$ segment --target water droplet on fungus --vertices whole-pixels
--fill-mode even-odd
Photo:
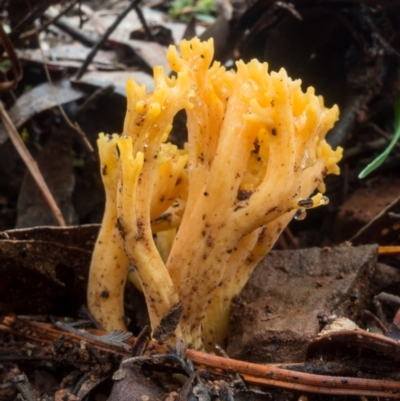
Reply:
[[[319,205],[328,205],[329,203],[329,198],[326,196],[322,196],[321,201],[320,199]]]
[[[300,221],[305,219],[307,214],[306,210],[302,208],[303,209],[298,209],[294,216],[294,219],[298,221]]]

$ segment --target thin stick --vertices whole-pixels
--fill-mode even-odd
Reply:
[[[18,391],[22,396],[24,400],[29,401],[36,401],[36,397],[34,395],[30,384],[28,380],[26,375],[23,373],[16,376],[12,379],[13,384],[14,384]]]
[[[136,4],[134,7],[134,8],[139,19],[146,34],[147,40],[155,41],[154,35],[152,33],[149,27],[148,26],[145,18],[142,11],[138,5]]]
[[[400,255],[400,246],[380,246],[378,250],[378,254],[381,255]]]
[[[18,83],[22,78],[23,74],[22,67],[11,40],[9,36],[5,32],[1,23],[0,24],[0,40],[10,60],[12,67],[14,78],[12,81],[2,82],[0,85],[0,92],[6,92],[16,87]]]
[[[84,46],[91,47],[95,45],[96,41],[87,34],[84,33],[81,29],[77,28],[71,24],[70,24],[66,18],[60,18],[60,19],[54,22],[54,24],[57,28],[66,33],[72,38],[77,41],[83,44]]]
[[[69,127],[76,131],[83,143],[83,144],[89,152],[93,152],[94,150],[91,144],[85,134],[80,127],[76,121],[73,123],[66,114],[64,109],[59,101],[57,93],[54,86],[49,72],[46,64],[45,59],[44,53],[40,41],[39,34],[37,34],[37,39],[39,47],[43,61],[43,65],[47,79],[50,84],[51,89],[53,95],[57,102],[57,106],[62,116]]]
[[[396,295],[391,294],[384,292],[382,292],[376,296],[375,299],[377,299],[379,302],[388,303],[399,308],[400,306],[400,297]]]
[[[71,0],[73,1],[69,4],[62,10],[57,14],[49,19],[37,29],[35,28],[25,32],[20,35],[20,39],[25,39],[36,34],[36,32],[40,33],[56,22],[63,16],[71,10],[79,0]]]
[[[398,197],[386,207],[377,215],[364,226],[354,235],[348,240],[351,242],[353,241],[358,237],[369,227],[377,220],[387,213],[396,203],[400,201],[400,196]]]
[[[312,393],[338,395],[379,396],[385,398],[400,398],[400,382],[394,380],[322,375],[301,372],[287,369],[271,364],[261,365],[232,359],[224,358],[189,349],[187,349],[185,357],[191,360],[196,367],[217,372],[223,372],[239,373],[247,383],[290,389],[294,391],[303,391]],[[60,331],[55,327],[49,324],[35,322],[12,316],[7,316],[0,325],[0,331],[12,332],[25,338],[48,343],[52,342],[60,337]],[[124,356],[128,356],[128,352],[114,346],[104,344],[94,337],[84,339],[100,350]],[[150,340],[149,345],[153,352],[160,353],[166,353],[168,348],[164,345]],[[81,331],[71,333],[62,333],[71,341],[78,343],[84,338]],[[396,340],[386,339],[393,346],[398,347]],[[132,344],[135,340],[132,336],[127,342]],[[104,332],[92,331],[98,335],[104,335]],[[26,330],[28,325],[31,330]]]
[[[112,25],[110,25],[104,34],[95,45],[90,52],[87,57],[85,61],[77,72],[76,79],[80,79],[83,75],[92,61],[95,56],[97,52],[103,45],[111,34],[117,27],[120,23],[135,6],[139,4],[141,0],[132,0],[129,4],[121,13],[115,20]]]
[[[77,122],[73,123],[71,121],[66,114],[64,110],[59,101],[57,93],[54,86],[49,72],[45,60],[45,56],[42,48],[39,34],[36,29],[36,35],[39,48],[42,58],[43,62],[43,66],[46,76],[51,88],[52,93],[57,102],[57,106],[63,118],[67,125],[77,132],[84,145],[89,152],[93,152],[94,150],[92,146],[87,138],[85,134],[80,127]],[[31,0],[26,0],[31,11],[32,7],[30,1]]]
[[[2,103],[0,101],[0,116],[4,126],[15,148],[23,160],[42,193],[54,216],[60,226],[67,226],[60,210],[57,205],[55,200],[48,187],[35,161],[29,151],[26,147],[13,123],[10,118]]]
[[[373,321],[374,321],[377,326],[382,332],[385,336],[386,334],[387,336],[388,330],[382,321],[374,314],[368,310],[364,310],[364,316],[369,319]]]

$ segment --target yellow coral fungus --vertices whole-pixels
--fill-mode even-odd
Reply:
[[[165,339],[174,335],[197,348],[208,347],[222,341],[227,333],[227,319],[232,298],[240,292],[258,261],[266,254],[297,210],[327,204],[327,199],[315,189],[324,190],[323,178],[328,174],[339,174],[337,163],[341,157],[341,149],[333,151],[324,138],[338,117],[338,107],[326,108],[321,97],[315,96],[313,87],[302,92],[300,80],[290,79],[284,70],[269,73],[267,64],[253,60],[249,63],[237,62],[235,70],[226,70],[217,62],[212,63],[213,41],[203,42],[196,38],[180,44],[180,56],[174,46],[170,47],[167,56],[171,67],[177,74],[176,80],[167,78],[160,67],[154,70],[155,91],[148,95],[131,80],[128,84],[128,109],[122,137],[109,141],[99,140],[100,153],[107,146],[114,146],[113,163],[118,164],[118,176],[113,201],[107,201],[105,219],[115,222],[102,227],[109,237],[115,234],[115,223],[118,227],[125,253],[136,269],[147,303],[154,336]],[[95,279],[105,269],[98,266],[101,246],[98,241],[93,258],[89,286],[89,305],[97,318],[104,324],[108,321],[98,299],[102,291]],[[185,152],[163,143],[169,132],[174,115],[183,107],[187,114],[188,142]],[[163,250],[158,251],[152,233],[169,230],[157,239]],[[121,307],[113,321],[122,321]],[[121,243],[116,242],[115,254],[121,253]],[[105,326],[109,329],[121,328],[113,323]],[[119,158],[114,147],[119,148]]]

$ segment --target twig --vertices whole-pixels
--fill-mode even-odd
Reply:
[[[74,39],[78,41],[84,45],[90,47],[95,45],[96,41],[88,35],[86,34],[81,30],[70,24],[67,19],[63,18],[60,19],[54,22],[54,25],[62,31],[66,33],[72,37]]]
[[[126,359],[122,362],[122,365],[140,364],[148,362],[158,363],[163,360],[173,362],[179,365],[184,371],[187,375],[189,377],[194,373],[191,368],[191,367],[187,365],[185,361],[177,355],[170,353],[160,354],[151,355],[137,356]]]
[[[26,147],[13,123],[10,118],[2,103],[0,101],[0,116],[4,126],[15,148],[23,160],[43,195],[53,214],[60,226],[65,226],[66,224],[60,210],[38,167],[36,162]]]
[[[199,370],[195,372],[185,381],[185,382],[179,392],[178,396],[177,401],[185,401],[189,400],[190,390],[191,392],[193,382],[204,373],[205,373],[205,371]]]
[[[352,91],[347,97],[346,102],[344,106],[341,110],[341,116],[339,120],[335,125],[333,129],[328,133],[327,138],[327,142],[334,148],[343,144],[347,137],[351,131],[356,121],[358,111],[367,103],[370,98],[370,96],[367,92],[363,91],[362,92]]]
[[[146,34],[147,40],[155,41],[154,35],[153,34],[147,24],[146,20],[140,7],[136,4],[134,7],[135,10],[138,17]]]
[[[115,88],[114,84],[110,84],[105,87],[101,87],[96,90],[91,95],[87,97],[83,103],[78,107],[74,114],[75,119],[94,103],[98,101],[100,99],[106,96],[108,96],[112,94]]]
[[[86,348],[94,357],[100,364],[102,364],[104,363],[104,359],[102,356],[93,345],[89,344],[86,344]]]
[[[397,198],[386,207],[368,223],[364,226],[354,235],[349,239],[350,242],[354,241],[357,238],[368,228],[377,220],[379,219],[389,211],[394,205],[400,201],[400,196]]]
[[[66,114],[64,109],[59,101],[57,93],[54,86],[49,72],[46,64],[44,55],[39,39],[39,35],[37,35],[39,46],[42,56],[43,61],[43,65],[46,75],[47,79],[50,84],[53,95],[57,102],[57,106],[60,112],[68,126],[75,130],[82,141],[84,145],[89,152],[93,152],[94,150],[91,144],[77,122],[72,123]]]
[[[13,383],[17,389],[20,394],[21,394],[25,401],[36,401],[36,397],[33,394],[31,387],[27,378],[25,374],[24,375],[23,373],[18,375],[13,378]]]
[[[371,122],[367,125],[371,127],[382,136],[386,139],[386,142],[390,142],[392,138],[393,137],[379,127],[378,125],[372,122]],[[396,147],[400,149],[400,144],[398,141],[395,145]]]
[[[380,329],[385,336],[388,332],[388,330],[382,321],[374,314],[368,310],[364,310],[364,316],[369,319],[374,321],[375,323]]]
[[[97,16],[96,12],[91,9],[90,7],[85,4],[81,4],[81,10],[90,21],[95,28],[97,32],[99,35],[103,35],[107,29],[105,25],[101,19]],[[95,44],[91,45],[94,46],[94,45]]]
[[[399,308],[400,306],[400,297],[395,295],[383,292],[382,292],[375,297],[378,301],[388,303],[395,306]]]
[[[66,114],[64,110],[59,101],[57,93],[54,86],[49,72],[47,66],[45,62],[45,56],[42,48],[40,39],[38,31],[36,30],[37,41],[42,58],[43,62],[43,66],[47,79],[50,84],[53,95],[57,102],[57,106],[62,116],[69,127],[76,131],[78,135],[82,141],[84,145],[89,152],[93,152],[94,150],[92,146],[87,138],[85,134],[79,126],[77,122],[73,123],[71,121]],[[30,0],[27,0],[30,9],[33,10],[31,5]]]
[[[120,23],[135,6],[139,4],[141,0],[132,0],[129,4],[120,14],[113,23],[109,27],[104,34],[91,50],[81,67],[78,71],[76,75],[76,79],[80,79],[83,75],[92,61],[100,47],[103,45],[111,34],[117,27]]]
[[[57,14],[49,19],[37,29],[35,28],[25,32],[20,35],[20,39],[25,39],[36,34],[36,32],[40,33],[45,30],[51,25],[56,23],[59,19],[71,10],[79,0],[71,0],[73,1]]]
[[[381,138],[375,139],[371,141],[360,144],[355,145],[355,146],[350,148],[346,148],[344,152],[344,160],[346,160],[352,157],[354,157],[369,150],[380,150],[387,145],[388,141],[384,138],[383,137]]]
[[[400,246],[380,246],[378,250],[378,254],[381,255],[400,255]]]
[[[85,305],[82,305],[80,309],[79,310],[78,314],[82,317],[89,320],[96,329],[100,330],[104,330],[104,329],[98,321],[94,317],[89,311]]]
[[[59,110],[67,125],[75,131],[82,142],[87,151],[94,152],[94,150],[84,131],[82,130],[77,122],[72,122],[67,115],[58,98],[57,92],[54,86],[47,68],[47,65],[43,61],[43,65],[50,84],[53,95],[57,102],[57,107]]]
[[[221,356],[225,358],[229,358],[229,355],[227,353],[220,345],[216,344],[215,347],[216,351],[217,349],[218,351],[221,355]]]
[[[150,326],[145,325],[137,337],[133,346],[131,352],[133,356],[141,356],[145,350],[147,344],[150,338],[151,332]]]
[[[365,4],[361,3],[360,5],[360,9],[363,16],[363,21],[365,21],[369,27],[371,31],[371,37],[379,42],[382,47],[387,53],[395,56],[398,63],[400,60],[400,55],[393,46],[391,46],[387,40],[381,35],[377,26],[374,21],[372,14],[369,7]]]
[[[237,360],[224,358],[189,349],[186,352],[185,358],[191,360],[197,368],[206,368],[211,371],[220,372],[239,373],[247,383],[283,388],[295,391],[302,391],[320,394],[370,396],[400,399],[400,382],[392,380],[381,380],[377,379],[322,375],[300,372],[282,368],[275,365],[260,365]],[[8,331],[33,340],[50,343],[59,338],[60,332],[51,325],[23,320],[17,317],[6,317],[0,326],[0,330]],[[83,339],[103,350],[121,355],[127,356],[127,352],[119,347],[104,344],[100,342],[98,336],[86,337],[83,332],[78,332],[68,335],[69,340],[78,343]],[[167,346],[151,341],[148,345],[158,354],[167,353]],[[392,339],[393,345],[398,347],[398,343]],[[132,337],[129,341],[135,341]],[[30,330],[26,329],[28,324]]]
[[[35,1],[34,7],[32,7],[28,0],[27,0],[27,4],[29,7],[29,12],[24,15],[22,19],[20,19],[9,34],[10,40],[17,40],[20,34],[26,26],[31,26],[36,19],[40,18],[48,7],[49,1],[38,1],[40,2]],[[18,6],[24,10],[24,6],[22,2]]]
[[[71,394],[76,395],[77,395],[83,384],[88,378],[89,377],[91,373],[89,372],[85,372],[77,382],[71,391]]]
[[[262,365],[230,359],[223,358],[207,354],[192,350],[188,350],[186,356],[190,358],[196,365],[200,364],[210,368],[221,369],[227,372],[234,373],[240,373],[244,380],[249,383],[290,389],[296,391],[303,391],[322,394],[361,395],[370,395],[394,398],[400,398],[400,383],[394,381],[378,380],[344,377],[335,377],[323,375],[317,375],[289,370],[269,365]]]
[[[21,65],[19,60],[17,56],[13,45],[9,36],[5,32],[3,28],[3,24],[0,23],[0,40],[10,60],[14,76],[14,80],[0,83],[0,92],[5,92],[10,90],[16,87],[18,83],[21,79],[23,74]]]
[[[82,29],[84,24],[89,21],[83,17],[83,13],[81,9],[82,4],[82,0],[77,0],[79,1],[79,5],[78,9],[79,13],[79,28]]]

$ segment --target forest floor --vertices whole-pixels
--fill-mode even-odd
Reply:
[[[400,1],[255,1],[111,1],[15,0],[1,3],[3,56],[0,78],[0,219],[0,400],[82,401],[223,400],[320,400],[400,398],[400,125]],[[160,64],[169,72],[166,56],[167,46],[195,36],[214,39],[215,59],[231,69],[237,59],[267,61],[272,72],[284,67],[290,77],[302,79],[302,89],[312,85],[328,107],[338,104],[341,117],[326,138],[333,148],[344,147],[344,156],[340,163],[341,175],[326,177],[328,205],[308,212],[306,219],[293,220],[283,232],[271,252],[260,263],[232,307],[228,339],[216,355],[148,341],[148,318],[143,295],[131,285],[126,289],[125,309],[130,333],[105,333],[95,328],[85,307],[89,265],[103,214],[105,199],[96,142],[99,133],[121,133],[126,109],[125,83],[130,76],[150,90],[154,87],[151,69]],[[185,114],[176,115],[170,141],[182,147],[187,138]],[[367,175],[360,180],[359,174],[372,163]],[[122,358],[137,357],[133,362],[121,364]]]

